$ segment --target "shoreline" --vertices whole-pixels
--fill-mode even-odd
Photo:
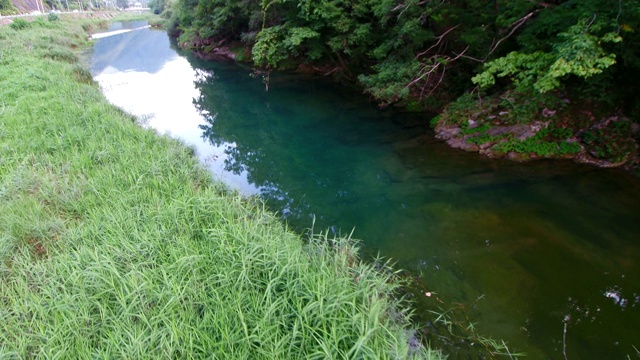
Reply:
[[[612,159],[596,154],[601,149],[594,149],[583,142],[581,136],[588,131],[604,129],[611,124],[622,121],[631,124],[631,134],[620,137],[619,141],[631,141],[640,134],[640,125],[635,124],[630,120],[619,115],[606,116],[600,121],[587,128],[572,129],[572,134],[564,138],[555,138],[547,136],[547,130],[555,125],[554,121],[561,116],[569,116],[566,111],[550,110],[541,106],[532,119],[519,123],[494,123],[503,113],[494,110],[495,114],[483,114],[486,110],[482,104],[468,110],[463,116],[446,114],[447,107],[441,114],[431,121],[430,125],[435,133],[435,138],[445,143],[452,148],[475,153],[483,157],[521,162],[549,159],[566,160],[602,168],[621,168],[640,177],[640,157],[636,140],[635,150],[631,150],[619,158]],[[224,39],[212,42],[205,40],[178,43],[181,48],[206,61],[234,62],[254,65],[249,59],[251,51],[240,44]],[[300,64],[297,68],[290,70],[296,73],[318,76],[330,76],[333,70],[327,68],[318,68],[312,64]],[[253,68],[257,75],[267,72],[259,68]],[[430,121],[425,118],[425,125]],[[510,149],[504,146],[509,145]],[[487,119],[482,118],[487,115]]]

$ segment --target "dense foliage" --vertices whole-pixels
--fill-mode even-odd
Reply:
[[[179,0],[168,9],[185,40],[221,38],[242,41],[251,48],[255,64],[275,69],[285,68],[308,62],[318,65],[334,66],[343,76],[356,79],[381,101],[390,102],[402,99],[424,99],[440,84],[448,84],[456,92],[470,84],[469,79],[475,74],[474,82],[485,87],[494,84],[497,77],[506,77],[519,87],[534,87],[541,92],[560,88],[569,82],[578,80],[590,85],[603,81],[586,81],[597,74],[603,78],[638,70],[637,48],[639,39],[636,31],[640,17],[640,2],[603,0],[542,2],[523,0],[478,1],[360,0],[355,1],[331,0],[318,1],[254,0],[235,1],[225,0]],[[156,5],[165,8],[164,0],[157,0]]]
[[[539,117],[544,105],[554,98],[589,105],[594,118],[590,125],[608,116],[621,116],[637,120],[640,110],[640,102],[635,95],[640,88],[636,80],[640,74],[640,1],[636,0],[495,0],[491,1],[469,0],[458,1],[448,0],[245,0],[241,1],[221,0],[155,0],[153,9],[171,19],[171,23],[183,46],[206,53],[223,44],[244,48],[254,64],[267,70],[305,68],[357,84],[381,105],[399,104],[413,108],[441,109],[460,96],[472,91],[479,100],[473,106],[481,108],[508,98],[534,99],[534,112],[528,117]],[[520,105],[531,108],[531,104],[515,103],[516,112],[524,112]],[[582,124],[568,124],[575,127],[574,136]]]
[[[11,0],[0,0],[0,15],[8,15],[12,14],[17,13],[17,10],[13,4]]]

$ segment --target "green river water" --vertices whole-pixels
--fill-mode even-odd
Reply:
[[[272,74],[268,92],[259,78],[252,77],[250,69],[232,63],[206,62],[176,50],[164,31],[144,29],[97,39],[92,56],[92,73],[110,101],[137,116],[141,122],[162,134],[168,133],[189,143],[215,176],[246,195],[259,195],[298,232],[315,225],[315,229],[361,238],[365,256],[378,254],[393,261],[417,280],[413,295],[417,324],[431,334],[431,341],[457,360],[482,357],[467,340],[438,340],[444,328],[430,326],[435,318],[428,310],[455,308],[454,319],[474,322],[478,334],[506,341],[512,351],[523,352],[531,359],[640,359],[640,181],[624,172],[577,165],[566,161],[544,161],[521,163],[486,159],[448,147],[432,137],[427,116],[376,108],[362,95],[324,80],[289,74]],[[115,23],[111,30],[139,27],[141,23]]]

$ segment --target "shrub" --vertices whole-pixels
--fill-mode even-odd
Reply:
[[[606,127],[600,128],[593,128],[584,132],[581,136],[582,141],[591,155],[598,158],[605,159],[616,162],[621,161],[628,157],[629,153],[634,153],[636,147],[635,142],[631,136],[631,123],[626,120],[622,121],[614,121],[609,123]]]
[[[66,48],[59,46],[50,46],[46,51],[43,57],[65,62],[73,64],[77,62],[78,58],[76,54],[70,50]]]
[[[52,22],[57,21],[60,19],[58,15],[56,13],[52,12],[51,11],[48,15],[48,21]]]
[[[3,16],[5,15],[9,15],[17,13],[17,10],[13,4],[11,0],[0,0],[0,12]]]
[[[28,23],[25,19],[19,18],[18,18],[14,20],[13,21],[10,25],[11,28],[15,30],[19,30],[26,29],[28,26],[29,28],[29,21]]]

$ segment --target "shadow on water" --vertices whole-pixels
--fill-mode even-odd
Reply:
[[[479,333],[507,341],[512,349],[527,353],[531,359],[563,359],[565,350],[569,359],[633,358],[640,343],[637,327],[640,322],[640,181],[622,172],[590,168],[566,162],[544,161],[523,164],[479,158],[475,155],[453,150],[433,139],[423,115],[405,113],[391,109],[380,110],[369,104],[366,98],[325,81],[287,74],[273,74],[268,93],[260,81],[249,76],[250,72],[237,65],[206,62],[180,52],[180,57],[160,67],[157,75],[170,77],[169,68],[180,66],[181,75],[165,87],[154,82],[155,91],[171,93],[170,107],[184,107],[179,116],[160,121],[162,109],[153,114],[164,127],[153,126],[161,132],[168,131],[197,147],[207,166],[219,166],[215,176],[239,182],[244,193],[257,193],[294,228],[302,231],[316,221],[316,228],[338,233],[351,233],[363,240],[365,253],[392,258],[420,284],[413,293],[419,325],[427,329],[434,316],[427,310],[455,308],[458,315],[475,323]],[[119,57],[129,45],[95,43],[94,61],[122,61],[122,69],[143,66],[151,57],[171,51],[165,33],[141,29],[139,43],[163,49],[138,48],[131,61]],[[450,342],[451,358],[479,358],[467,341]],[[103,87],[109,87],[109,76],[95,75]],[[127,70],[155,72],[153,62],[149,69]],[[97,68],[113,66],[107,62]],[[183,84],[187,90],[175,91]]]

